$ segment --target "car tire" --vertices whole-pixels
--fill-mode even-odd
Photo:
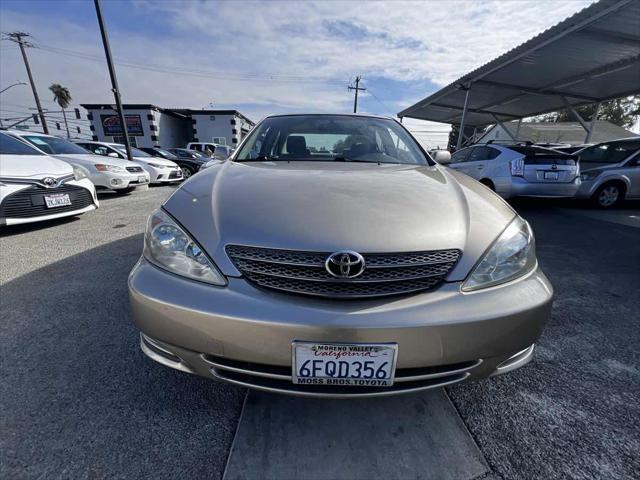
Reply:
[[[181,168],[183,175],[183,179],[186,180],[192,176],[195,172],[191,167],[182,166]]]
[[[598,188],[592,197],[592,200],[598,208],[612,208],[619,205],[623,201],[625,194],[625,186],[619,182],[610,182],[604,184]]]
[[[135,187],[129,187],[127,188],[115,190],[115,193],[119,195],[125,195],[129,194],[135,190]]]

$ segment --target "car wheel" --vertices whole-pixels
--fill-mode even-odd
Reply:
[[[603,208],[610,208],[620,204],[624,197],[624,189],[619,183],[610,183],[600,186],[592,198],[598,207]]]
[[[194,173],[194,172],[191,168],[182,166],[184,167],[180,167],[182,171],[183,175],[183,177],[185,180],[191,177]]]
[[[114,191],[119,195],[125,195],[130,193],[134,191],[135,189],[135,187],[128,187],[130,188],[119,189]]]

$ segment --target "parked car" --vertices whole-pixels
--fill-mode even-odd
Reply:
[[[91,153],[87,150],[67,140],[54,136],[25,131],[9,131],[10,134],[19,139],[28,142],[43,152],[66,162],[79,169],[83,170],[85,174],[97,189],[109,189],[121,194],[127,194],[141,186],[146,186],[150,180],[149,174],[139,165],[134,165],[129,161],[116,158],[105,158]]]
[[[198,172],[208,159],[209,158],[203,155],[199,156],[185,155],[185,157],[181,157],[165,149],[158,147],[147,147],[145,148],[141,148],[141,150],[155,157],[163,158],[174,162],[181,168],[184,178],[186,179]]]
[[[194,150],[205,153],[208,150],[212,152],[213,156],[218,159],[223,160],[227,159],[231,154],[231,147],[224,145],[212,143],[204,142],[189,142],[186,148],[192,150]]]
[[[178,165],[172,161],[152,156],[147,153],[136,148],[132,147],[131,150],[134,161],[150,174],[150,183],[154,184],[161,183],[169,183],[178,182],[183,180],[182,172]],[[77,141],[75,143],[95,154],[114,158],[127,159],[126,149],[124,145],[116,143],[93,141]]]
[[[554,291],[537,263],[531,228],[506,202],[468,176],[436,164],[398,121],[382,117],[326,114],[270,116],[255,127],[231,160],[197,174],[169,198],[148,220],[143,254],[128,278],[134,320],[141,333],[141,348],[150,358],[172,368],[257,389],[304,396],[361,397],[414,392],[504,373],[527,364],[550,313]]]
[[[94,186],[86,176],[83,170],[50,156],[4,132],[0,132],[0,225],[13,225],[54,219],[63,217],[80,215],[95,209],[99,206]]]
[[[497,144],[479,144],[459,150],[452,155],[449,167],[464,173],[481,182],[504,198],[524,196],[549,197],[573,197],[580,185],[578,157],[534,145],[522,144],[509,145]]]
[[[580,157],[581,173],[581,185],[576,195],[577,198],[590,199],[598,206],[604,208],[614,207],[626,199],[635,199],[640,198],[640,137],[606,142],[582,149],[576,153]]]

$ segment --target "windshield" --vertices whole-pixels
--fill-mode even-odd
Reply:
[[[381,118],[340,115],[295,115],[266,118],[252,133],[236,156],[235,161],[268,160],[299,161],[345,161],[406,164],[429,164],[428,160],[411,136],[395,121]]]
[[[0,154],[15,155],[44,155],[43,153],[19,140],[16,139],[4,133],[0,133]]]
[[[157,148],[156,146],[155,151],[163,157],[171,159],[175,158],[175,155],[166,150],[159,148]]]
[[[133,147],[131,147],[131,152],[133,157],[152,157],[152,156],[143,151]],[[126,150],[125,146],[121,145],[112,145],[112,147],[122,154],[126,159],[127,156]]]
[[[618,142],[607,144],[602,144],[588,147],[578,153],[581,163],[608,163],[613,164],[618,163],[628,158],[631,154],[640,149],[640,141],[630,141],[626,142]]]
[[[36,135],[32,136],[28,135],[22,137],[38,148],[48,154],[88,154],[91,153],[79,146],[69,141],[56,137],[48,137]]]

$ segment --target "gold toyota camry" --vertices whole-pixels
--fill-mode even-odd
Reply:
[[[182,371],[265,391],[320,397],[366,397],[414,392],[509,372],[528,363],[551,310],[553,289],[537,263],[532,229],[511,207],[486,187],[467,176],[436,164],[402,125],[393,119],[360,115],[287,115],[267,117],[248,135],[231,159],[202,171],[183,184],[148,220],[143,253],[129,276],[129,290],[134,320],[140,331],[140,344],[144,353],[157,362]]]

